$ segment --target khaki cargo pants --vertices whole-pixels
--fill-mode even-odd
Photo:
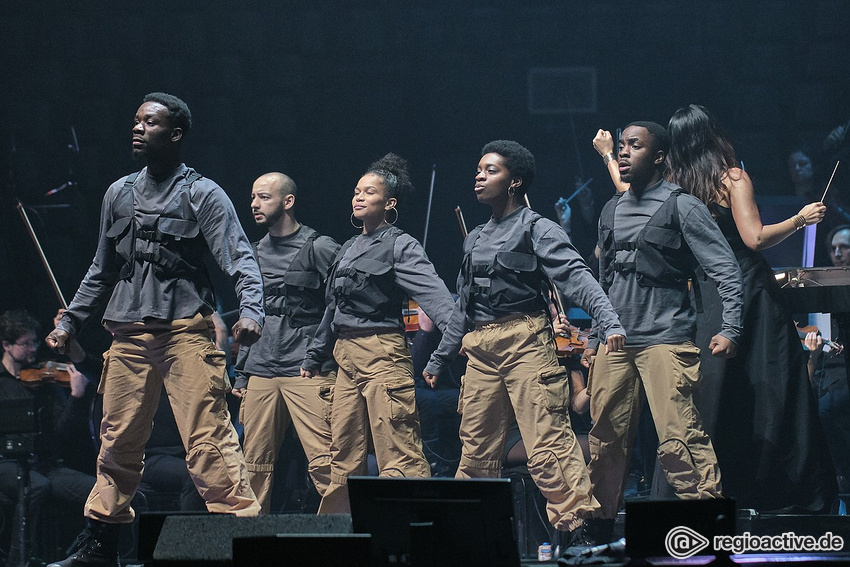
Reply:
[[[189,319],[127,323],[107,322],[106,327],[113,335],[113,342],[105,357],[99,392],[103,394],[103,417],[100,429],[101,446],[97,461],[96,483],[85,506],[85,516],[109,523],[131,523],[135,515],[130,503],[138,487],[142,474],[145,445],[150,435],[161,391],[164,384],[187,455],[188,470],[210,512],[234,514],[238,516],[256,516],[260,509],[249,483],[247,471],[236,432],[231,422],[225,396],[230,389],[225,366],[225,353],[217,349],[213,342],[213,324],[211,318],[198,315]]]
[[[595,495],[602,507],[601,518],[614,518],[618,512],[628,463],[628,454],[633,444],[642,398],[642,384],[659,438],[658,459],[669,483],[683,500],[721,497],[720,473],[711,440],[703,429],[700,416],[693,402],[692,391],[700,379],[699,348],[689,342],[680,344],[664,344],[641,348],[627,348],[623,351],[606,354],[601,349],[592,365],[588,387],[591,400],[591,416],[594,423],[589,435],[591,454],[590,473]]]
[[[583,519],[593,515],[599,507],[591,492],[591,485],[582,452],[571,427],[568,410],[570,399],[568,373],[559,364],[553,348],[552,332],[545,314],[522,315],[505,322],[484,325],[466,334],[462,342],[468,361],[460,398],[462,455],[456,477],[461,478],[491,478],[501,476],[502,458],[508,428],[515,416],[527,452],[529,473],[547,501],[547,514],[552,525],[562,531],[576,529]]]

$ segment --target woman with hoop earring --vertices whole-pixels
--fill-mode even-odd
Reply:
[[[430,477],[430,467],[423,454],[418,415],[416,411],[412,360],[404,332],[402,309],[409,297],[415,300],[441,330],[445,330],[453,308],[453,298],[417,240],[393,225],[398,219],[397,204],[413,190],[405,161],[391,152],[371,165],[353,190],[351,223],[362,231],[341,246],[328,280],[328,307],[302,365],[301,376],[311,377],[332,354],[339,365],[332,406],[331,483],[322,500],[318,513],[346,513],[350,511],[347,487],[348,476],[366,474],[369,430],[373,440],[380,476]]]

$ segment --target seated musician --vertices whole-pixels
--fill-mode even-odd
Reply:
[[[88,429],[88,413],[90,396],[94,393],[88,387],[88,379],[71,364],[66,367],[68,389],[55,382],[42,382],[38,372],[32,368],[39,344],[38,335],[41,325],[25,311],[7,311],[0,316],[0,338],[3,350],[2,363],[0,367],[0,400],[33,399],[37,412],[38,435],[34,439],[34,463],[30,472],[30,488],[29,505],[25,511],[18,500],[19,488],[18,477],[19,455],[0,456],[0,493],[16,504],[6,565],[10,567],[28,564],[29,558],[21,555],[31,548],[29,540],[23,550],[19,529],[22,520],[26,517],[30,538],[37,533],[39,516],[49,497],[82,508],[95,481],[93,476],[66,466],[62,454],[79,446],[80,434]]]
[[[804,344],[809,350],[808,369],[810,378],[818,403],[818,412],[835,470],[840,496],[845,512],[850,492],[850,393],[848,386],[846,363],[846,356],[842,348],[834,347],[824,351],[824,341],[819,333],[808,333]],[[829,248],[829,257],[834,267],[850,267],[850,225],[841,225],[831,230],[825,241]],[[843,345],[846,340],[840,333],[838,325],[833,324],[831,337],[835,341],[834,345]]]

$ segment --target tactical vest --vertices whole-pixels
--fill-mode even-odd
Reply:
[[[182,278],[209,285],[203,261],[208,248],[200,232],[200,228],[190,206],[190,193],[192,185],[203,176],[191,170],[171,200],[160,213],[144,214],[141,220],[135,220],[134,194],[133,187],[140,172],[129,175],[118,192],[112,207],[112,224],[106,234],[114,243],[116,265],[121,279],[127,279],[133,275],[136,260],[153,264],[156,275],[163,279]]]
[[[321,321],[325,309],[324,290],[322,274],[315,268],[314,243],[320,234],[312,228],[304,226],[307,235],[305,243],[296,254],[282,278],[282,283],[265,285],[264,290],[265,305],[264,309],[266,316],[285,316],[290,326],[294,328],[317,324]],[[254,243],[255,254],[260,263],[257,247],[258,243]],[[269,301],[278,298],[282,301]]]
[[[525,226],[525,230],[506,242],[496,254],[492,264],[473,264],[472,259],[472,251],[484,225],[475,228],[469,235],[470,244],[463,260],[466,280],[469,284],[467,310],[471,304],[475,295],[486,295],[491,308],[498,312],[506,314],[517,313],[528,313],[545,309],[546,303],[541,291],[547,279],[540,269],[538,259],[533,250],[532,229],[541,216],[534,212],[532,220]]]
[[[616,206],[620,198],[619,194],[605,205],[600,217],[600,224],[602,244],[600,277],[603,289],[607,292],[613,282],[615,271],[624,274],[635,273],[638,284],[645,287],[662,287],[687,290],[687,284],[697,266],[697,262],[682,235],[677,202],[681,189],[673,191],[642,229],[635,241],[617,241],[614,237],[614,223]],[[616,262],[615,255],[618,250],[635,250],[634,262]]]
[[[364,317],[376,322],[401,319],[401,308],[406,296],[395,284],[394,263],[394,250],[396,239],[404,232],[394,226],[386,230],[386,235],[371,246],[347,267],[334,271],[333,292],[339,312],[354,316]],[[353,237],[342,246],[336,258],[341,259],[357,237]]]

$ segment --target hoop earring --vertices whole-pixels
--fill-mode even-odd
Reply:
[[[364,224],[359,225],[359,226],[355,224],[354,220],[355,220],[354,214],[352,213],[351,212],[350,221],[351,225],[355,228],[359,230],[361,230],[363,228]]]
[[[386,219],[386,212],[385,215],[385,220],[388,224],[393,225],[398,221],[399,215],[398,211],[395,207],[391,207],[388,211],[394,211],[395,213],[395,217],[393,221],[390,221]]]
[[[511,197],[515,196],[516,190],[517,189],[513,186],[509,186],[508,191],[507,189],[507,194]]]

